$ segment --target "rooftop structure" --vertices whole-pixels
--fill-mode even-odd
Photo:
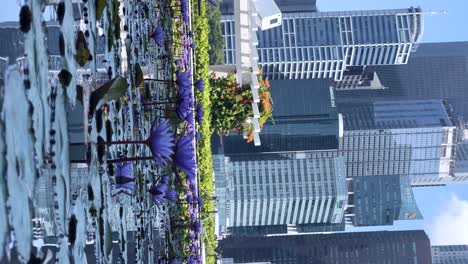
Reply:
[[[421,8],[410,7],[406,9],[330,12],[283,12],[283,22],[281,26],[269,30],[258,32],[258,60],[263,69],[263,74],[272,80],[279,79],[296,79],[331,78],[338,81],[342,80],[348,67],[354,66],[406,64],[411,53],[417,49],[423,33],[423,16]],[[238,46],[229,45],[234,41],[235,35],[228,29],[237,23],[230,15],[224,15],[222,21],[226,43],[225,58],[227,64],[237,63],[238,58]]]
[[[277,264],[285,264],[294,263],[298,264],[321,263],[360,264],[365,263],[386,264],[426,264],[431,263],[431,254],[429,237],[421,230],[414,231],[351,232],[347,233],[289,235],[283,236],[243,237],[229,237],[219,242],[220,254],[226,258],[233,258],[235,262],[254,262],[267,261]]]

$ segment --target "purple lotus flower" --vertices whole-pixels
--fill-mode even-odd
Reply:
[[[196,165],[195,154],[194,141],[193,143],[194,137],[194,132],[188,132],[180,137],[176,145],[175,157],[174,160],[176,167],[183,171],[188,179],[195,179],[196,175]]]
[[[194,240],[196,237],[196,235],[194,231],[191,230],[188,232],[188,236],[189,240]]]
[[[187,120],[187,116],[191,114],[193,118],[193,104],[191,96],[188,91],[183,91],[179,90],[177,101],[178,105],[176,110],[178,117],[182,120]]]
[[[169,264],[181,264],[182,262],[180,258],[179,257],[175,257],[169,260]]]
[[[196,89],[197,88],[199,91],[203,92],[204,88],[204,82],[203,78],[201,78],[197,80],[194,85]]]
[[[186,190],[186,195],[185,193],[186,199],[186,201],[189,203],[194,201],[194,197],[191,191],[190,190]]]
[[[120,176],[124,177],[133,178],[133,174],[132,163],[128,162],[123,162],[125,163],[120,163],[116,164],[116,176]]]
[[[215,0],[208,0],[208,3],[211,4],[211,5],[216,7],[218,4]]]
[[[197,122],[201,125],[203,120],[203,108],[201,104],[198,104],[197,106],[197,110],[195,118]]]
[[[158,46],[162,46],[164,42],[165,38],[166,40],[166,35],[162,28],[158,26],[153,32],[150,36],[155,42]]]
[[[177,199],[177,193],[176,191],[172,189],[168,189],[165,194],[165,198],[170,201],[176,201]]]
[[[165,184],[169,184],[169,176],[167,175],[163,176],[162,175],[161,182]]]
[[[149,191],[156,203],[162,203],[166,201],[166,199],[165,194],[168,189],[168,186],[165,184],[160,184],[158,185],[153,185],[153,187],[151,187]]]
[[[172,134],[170,130],[170,126],[167,120],[162,120],[158,126],[157,123],[157,119],[155,119],[151,127],[150,135],[146,142],[146,143],[150,148],[154,158],[159,166],[165,166],[173,153],[172,149],[174,146],[174,139]]]
[[[188,0],[180,0],[180,4],[181,8],[182,17],[184,24],[188,24],[189,15],[188,12]]]
[[[186,263],[189,264],[197,264],[197,262],[195,258],[191,256],[190,256],[186,258]]]
[[[189,31],[188,34],[188,35],[191,39],[193,36],[193,31]]]
[[[203,210],[204,204],[203,199],[201,197],[197,197],[198,207],[199,205],[200,210]]]
[[[192,49],[195,49],[196,45],[195,47],[195,43],[191,43],[190,46]]]
[[[183,70],[179,69],[176,72],[176,83],[179,87],[179,89],[182,87],[186,88],[190,87],[191,82],[191,78],[192,74],[190,70],[186,71],[181,71]]]
[[[116,169],[116,174],[115,181],[116,183],[115,188],[118,189],[124,188],[125,189],[129,189],[133,190],[135,188],[134,177],[131,163],[120,163],[122,164],[117,164]]]
[[[194,221],[192,225],[192,228],[195,233],[200,233],[201,227],[200,222],[198,221]]]

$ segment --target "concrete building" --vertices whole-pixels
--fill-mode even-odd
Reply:
[[[278,236],[250,237],[229,237],[219,242],[220,254],[226,258],[233,258],[235,262],[257,262],[266,261],[278,264],[307,264],[311,263],[318,264],[325,263],[348,264],[361,264],[365,263],[382,264],[426,264],[431,263],[431,251],[429,238],[422,229],[414,231],[400,231],[360,232],[325,234],[313,234]]]
[[[464,264],[468,263],[468,245],[447,245],[445,246],[432,246],[431,248],[433,264]]]
[[[446,104],[440,100],[414,100],[410,101],[381,101],[369,103],[345,103],[339,104],[339,111],[343,114],[344,132],[340,148],[346,159],[347,177],[351,177],[378,175],[400,175],[409,177],[413,186],[438,185],[443,184],[450,180],[453,174],[456,128],[453,124],[453,120],[448,113]]]
[[[263,69],[263,74],[271,80],[282,79],[296,79],[331,78],[337,81],[342,80],[347,68],[351,66],[382,65],[391,65],[406,64],[411,53],[416,50],[422,36],[423,28],[423,17],[421,8],[410,7],[405,9],[332,12],[283,12],[283,22],[281,26],[270,30],[258,32],[258,61]],[[225,57],[227,65],[235,63],[237,46],[233,46],[235,35],[232,30],[235,23],[231,16],[225,15],[222,19],[222,27],[226,43]]]

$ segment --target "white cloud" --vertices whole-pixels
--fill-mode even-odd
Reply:
[[[468,201],[459,199],[459,198],[456,194],[452,193],[451,198],[446,207],[440,208],[439,214],[432,220],[427,229],[426,229],[431,240],[431,245],[443,245],[464,244],[468,244]]]

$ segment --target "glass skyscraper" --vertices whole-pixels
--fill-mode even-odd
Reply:
[[[375,175],[377,176],[354,177],[352,181],[352,190],[349,190],[351,194],[348,200],[349,206],[347,210],[347,222],[357,226],[374,226],[393,225],[394,220],[405,220],[422,219],[422,216],[417,206],[411,187],[409,177],[398,175]]]
[[[340,157],[324,158],[308,158],[302,153],[297,153],[296,158],[270,159],[267,154],[254,154],[244,155],[241,161],[238,156],[235,160],[229,160],[229,156],[225,158],[225,179],[226,183],[225,194],[225,204],[218,209],[225,208],[225,223],[220,223],[221,229],[233,227],[278,226],[285,228],[301,224],[324,223],[342,223],[347,196],[344,159]]]
[[[366,68],[365,74],[376,72],[378,74],[380,81],[387,89],[380,90],[344,91],[337,92],[337,101],[344,102],[357,102],[383,100],[411,100],[434,99],[442,99],[447,101],[453,109],[456,114],[461,115],[466,119],[468,118],[468,77],[468,42],[448,42],[444,43],[422,43],[419,47],[417,51],[412,54],[406,65],[384,66],[372,66]]]
[[[252,233],[264,234],[271,233],[285,233],[289,231],[324,230],[342,230],[343,217],[346,204],[347,193],[344,158],[338,155],[339,138],[342,133],[342,123],[336,110],[333,92],[330,88],[327,80],[285,80],[272,82],[270,90],[275,99],[273,114],[275,119],[264,126],[260,135],[263,146],[256,147],[248,143],[239,135],[230,135],[222,138],[222,143],[214,141],[214,164],[216,180],[216,194],[218,201],[219,233],[245,234]],[[321,225],[316,228],[309,225],[314,223]],[[289,89],[283,89],[285,85]]]
[[[342,264],[361,264],[365,263],[380,264],[431,264],[431,250],[429,238],[422,229],[414,231],[402,231],[358,232],[326,234],[313,234],[278,236],[248,237],[230,237],[219,241],[219,250],[222,257],[233,258],[236,263],[266,261],[277,264],[288,264],[292,263],[299,264],[323,264],[327,263]]]
[[[347,177],[379,175],[397,175],[408,176],[413,186],[436,185],[444,183],[446,178],[452,176],[454,163],[453,158],[456,130],[447,112],[447,105],[441,100],[409,100],[405,101],[381,101],[369,103],[339,103],[339,111],[343,114],[344,134],[341,140],[340,149],[346,159]]]
[[[258,32],[258,63],[262,66],[264,75],[272,80],[279,79],[295,79],[330,78],[341,81],[346,70],[350,66],[406,64],[411,52],[415,51],[422,37],[423,17],[420,8],[411,8],[404,9],[333,12],[283,12],[283,22],[281,26],[268,30]],[[222,21],[222,28],[225,39],[225,64],[235,64],[235,35],[232,15],[224,15]]]
[[[464,264],[468,263],[468,245],[447,245],[443,246],[432,246],[431,250],[432,254],[433,264]]]

